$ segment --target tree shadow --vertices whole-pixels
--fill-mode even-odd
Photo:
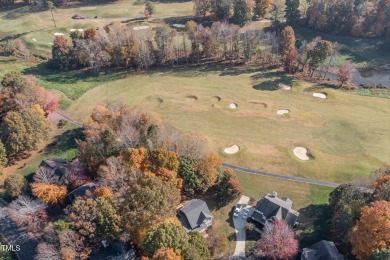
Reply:
[[[50,154],[77,148],[76,140],[78,139],[82,140],[84,139],[83,128],[77,128],[69,130],[68,130],[61,134],[56,136],[53,141],[52,143],[48,144],[45,150],[45,154]]]
[[[331,211],[329,205],[325,204],[319,205],[309,205],[306,207],[299,210],[300,215],[299,219],[300,223],[296,230],[299,238],[300,244],[300,248],[304,248],[309,246],[319,241],[324,240],[331,240],[331,225],[330,227]]]

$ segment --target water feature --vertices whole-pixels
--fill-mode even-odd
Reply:
[[[354,70],[353,73],[353,78],[352,82],[359,85],[360,84],[376,85],[380,84],[384,86],[390,86],[390,69],[374,68],[367,68],[369,69]]]

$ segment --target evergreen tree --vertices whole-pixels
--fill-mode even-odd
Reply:
[[[237,0],[234,4],[234,8],[233,6],[234,12],[234,20],[236,24],[242,27],[243,26],[251,21],[252,17],[252,12],[251,8],[245,0]]]
[[[0,169],[5,166],[7,165],[8,161],[7,157],[7,153],[4,145],[1,141],[0,139]]]
[[[285,12],[285,17],[287,21],[287,23],[291,24],[295,24],[299,21],[300,17],[300,9],[299,11],[300,1],[298,0],[286,0],[285,5],[286,5]]]

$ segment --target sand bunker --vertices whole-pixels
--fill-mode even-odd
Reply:
[[[134,27],[133,30],[141,30],[148,29],[151,27],[149,26],[136,26],[138,27]]]
[[[327,95],[324,93],[313,93],[313,96],[318,98],[325,99],[327,98]]]
[[[183,24],[173,24],[172,26],[176,28],[185,28],[185,25]]]
[[[84,30],[82,29],[70,29],[70,32],[76,32],[76,31],[80,32],[84,32]]]
[[[235,103],[231,103],[230,105],[229,103],[229,108],[231,109],[235,109],[239,106]]]
[[[265,108],[267,107],[267,104],[263,102],[254,101],[250,101],[249,103],[258,107]]]
[[[32,37],[32,41],[37,42],[37,39],[33,38]]]
[[[277,114],[280,115],[282,115],[290,113],[290,111],[286,109],[279,109],[281,110],[277,110]]]
[[[64,34],[63,33],[59,33],[57,32],[53,34],[56,36],[64,36]]]
[[[237,145],[232,145],[232,146],[225,148],[224,151],[226,154],[233,154],[237,153],[240,149],[241,148]]]
[[[212,97],[214,98],[214,100],[218,102],[221,101],[221,97],[217,96]]]
[[[192,101],[197,101],[198,99],[198,97],[193,95],[188,95],[187,97],[186,95],[186,100],[189,101],[194,102]]]
[[[286,90],[290,90],[293,88],[291,86],[281,83],[278,84],[279,89]]]
[[[295,156],[301,160],[308,161],[306,160],[310,160],[310,158],[307,153],[308,153],[307,149],[303,147],[297,147],[293,149],[293,152]]]

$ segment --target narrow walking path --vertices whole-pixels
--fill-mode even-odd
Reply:
[[[313,184],[322,186],[333,187],[337,187],[340,185],[339,184],[331,182],[324,181],[306,178],[301,177],[291,176],[274,173],[265,172],[265,171],[251,169],[238,166],[225,163],[222,163],[223,167],[248,173],[265,176],[275,178],[283,179],[287,180],[300,182],[309,184]]]

